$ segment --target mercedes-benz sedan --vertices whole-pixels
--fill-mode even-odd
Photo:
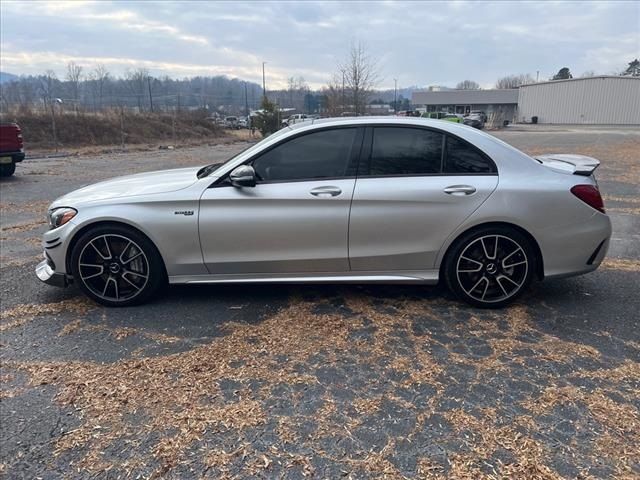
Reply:
[[[533,280],[582,274],[596,269],[605,256],[612,230],[593,173],[599,162],[589,157],[561,154],[532,158],[490,135],[462,125],[433,119],[364,118],[332,119],[296,124],[268,137],[222,164],[138,174],[90,185],[57,199],[49,209],[50,230],[44,234],[45,259],[37,266],[37,277],[47,283],[66,287],[73,280],[91,299],[108,306],[129,305],[147,300],[165,284],[261,282],[397,282],[433,284],[443,280],[458,297],[478,307],[498,307],[513,301]]]

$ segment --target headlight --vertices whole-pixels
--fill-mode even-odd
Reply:
[[[49,224],[51,229],[57,228],[65,224],[73,218],[77,214],[77,210],[67,207],[61,207],[52,210],[48,212],[49,220]]]

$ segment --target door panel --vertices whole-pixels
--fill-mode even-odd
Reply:
[[[436,257],[447,237],[474,211],[484,202],[497,186],[498,175],[453,175],[449,176],[421,176],[370,178],[357,178],[352,204],[349,231],[349,253],[351,269],[355,271],[373,271],[418,270],[434,268]]]
[[[204,261],[211,274],[332,272],[348,272],[348,229],[349,209],[355,183],[355,179],[323,180],[259,184],[254,187],[237,188],[230,186],[207,189],[201,198],[199,224]]]

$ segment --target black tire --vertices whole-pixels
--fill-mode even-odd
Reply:
[[[130,306],[143,303],[150,299],[167,281],[165,268],[160,254],[155,246],[148,238],[132,228],[120,225],[105,225],[95,227],[83,233],[76,243],[71,254],[70,265],[74,280],[88,297],[100,304],[112,307]]]
[[[522,294],[530,284],[535,273],[537,260],[534,248],[527,237],[515,229],[501,226],[477,228],[464,234],[453,243],[444,260],[444,278],[449,289],[460,299],[473,306],[484,308],[499,308],[510,304]]]
[[[16,165],[15,162],[13,162],[9,164],[1,164],[0,167],[0,177],[8,177],[12,176],[15,172]]]

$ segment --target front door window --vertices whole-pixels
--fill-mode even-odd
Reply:
[[[277,146],[263,154],[252,162],[259,181],[266,182],[276,182],[330,178],[342,178],[346,176],[356,132],[356,128],[343,128],[316,132],[295,138]]]

